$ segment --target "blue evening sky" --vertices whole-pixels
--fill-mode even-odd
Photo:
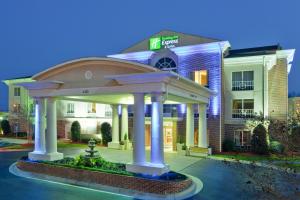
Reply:
[[[116,53],[163,29],[167,29],[187,33],[227,40],[231,43],[232,48],[242,48],[276,44],[280,43],[284,48],[291,48],[300,49],[300,0],[204,0],[198,1],[186,0],[182,1],[170,0],[154,0],[148,1],[144,0],[107,0],[47,0],[0,0],[0,80],[22,76],[32,75],[61,62],[76,58],[91,56],[103,56]],[[289,91],[299,92],[300,58],[297,50],[289,78]],[[7,110],[7,88],[2,82],[0,88],[0,110]]]

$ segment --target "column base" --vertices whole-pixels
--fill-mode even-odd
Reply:
[[[63,159],[63,153],[57,153],[59,152],[52,153],[36,152],[31,152],[28,154],[28,158],[31,160],[38,161],[38,160],[47,161],[52,161],[59,160]]]
[[[120,149],[120,143],[118,142],[109,142],[108,144],[108,148],[111,149]]]
[[[162,164],[156,164],[145,162],[147,163],[138,164],[134,163],[128,164],[126,164],[126,171],[127,171],[140,174],[155,176],[159,176],[166,173],[170,171],[170,169],[168,165]]]

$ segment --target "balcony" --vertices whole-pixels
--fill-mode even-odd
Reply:
[[[232,81],[232,91],[239,91],[252,90],[254,89],[254,85],[253,80],[251,81]]]
[[[253,118],[254,116],[254,109],[233,109],[232,112],[232,118],[237,118],[244,119]]]

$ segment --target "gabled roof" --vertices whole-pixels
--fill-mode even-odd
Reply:
[[[282,48],[278,43],[277,45],[265,46],[250,48],[239,49],[229,50],[228,54],[227,54],[226,58],[240,57],[247,56],[253,56],[262,55],[275,54],[277,50],[282,50]]]
[[[168,30],[163,30],[145,39],[126,49],[121,52],[122,53],[127,53],[134,52],[145,51],[149,50],[149,39],[153,37],[162,36],[171,36],[175,35],[179,36],[179,44],[175,46],[186,46],[200,44],[216,42],[222,41],[222,40],[205,37],[189,34],[182,33]]]

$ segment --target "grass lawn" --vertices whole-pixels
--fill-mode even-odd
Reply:
[[[79,143],[74,143],[59,141],[57,145],[58,148],[73,148],[71,147],[76,148],[86,148],[88,147],[87,144]]]
[[[251,161],[300,161],[300,155],[287,155],[289,156],[273,154],[267,155],[258,155],[250,153],[243,153],[229,152],[227,153],[215,154],[211,156],[214,157],[228,159],[240,160]]]
[[[87,144],[81,143],[73,143],[61,141],[58,141],[57,146],[59,148],[86,148],[88,147]],[[15,144],[17,145],[13,145],[2,147],[1,149],[13,150],[28,149],[32,149],[34,145],[35,144]]]

